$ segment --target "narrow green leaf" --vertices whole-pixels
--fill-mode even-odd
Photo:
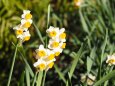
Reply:
[[[43,76],[43,71],[39,71],[39,73],[37,79],[37,86],[41,86],[41,84]]]
[[[61,74],[61,72],[57,66],[58,65],[54,65],[54,67],[56,71],[60,77],[63,81],[65,84],[66,82],[66,80],[63,74],[62,72]]]
[[[92,62],[91,58],[87,57],[87,72],[89,73],[91,69],[93,61]]]
[[[11,79],[13,71],[15,61],[17,52],[17,46],[19,45],[16,45],[16,47],[13,59],[10,72],[8,81],[7,86],[10,86]]]
[[[42,43],[45,44],[43,40],[43,38],[40,31],[34,22],[33,23],[33,24],[36,30],[37,34],[39,37]]]
[[[30,86],[30,77],[29,72],[27,68],[25,68],[26,76],[26,80],[27,86]]]
[[[33,86],[35,86],[36,79],[37,75],[37,71],[34,77],[34,79],[32,85]]]
[[[93,86],[98,86],[102,84],[104,82],[114,77],[115,77],[115,70],[113,70],[113,71],[109,73],[102,78],[96,82]]]
[[[73,74],[77,64],[80,57],[82,53],[83,46],[83,44],[77,53],[75,53],[75,58],[72,63],[72,65],[70,71],[70,78],[71,78]]]

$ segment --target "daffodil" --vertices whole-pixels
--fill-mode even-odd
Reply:
[[[27,20],[23,19],[21,20],[21,24],[23,27],[28,29],[31,25],[32,24],[32,20],[31,19]]]
[[[37,59],[42,58],[43,58],[47,56],[47,52],[43,45],[41,45],[40,44],[39,49],[36,50],[37,55],[36,58],[39,58]]]
[[[94,81],[95,81],[96,77],[91,74],[85,75],[87,74],[81,74],[81,81],[82,83],[86,82],[88,86],[89,85],[93,85]]]
[[[95,81],[96,77],[91,74],[88,74],[87,83],[89,85],[93,85],[94,81]]]
[[[74,0],[75,6],[79,7],[83,2],[83,0]]]
[[[65,29],[63,28],[59,30],[59,39],[61,42],[65,42],[66,40],[66,36]]]
[[[58,36],[59,32],[59,28],[58,28],[51,26],[50,25],[49,29],[46,30],[46,32],[47,32],[49,37],[53,39],[54,39]]]
[[[60,47],[59,44],[60,46],[60,42],[57,40],[50,39],[49,41],[48,48],[51,49],[55,49]]]
[[[23,34],[23,41],[28,41],[29,40],[31,35],[30,35],[29,31],[24,31]]]
[[[43,70],[45,70],[46,66],[47,65],[45,61],[41,59],[40,59],[32,65],[34,65],[34,67],[35,67],[42,71]]]
[[[29,10],[24,10],[22,16],[21,15],[22,18],[27,20],[32,18],[32,15],[31,15]]]
[[[115,54],[111,55],[108,55],[107,58],[106,63],[108,63],[111,67],[111,65],[115,65]]]

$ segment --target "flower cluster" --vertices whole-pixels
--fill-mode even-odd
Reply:
[[[47,33],[50,38],[49,40],[48,47],[49,48],[44,48],[44,46],[42,45],[39,46],[39,49],[36,50],[37,55],[36,56],[37,62],[36,62],[32,65],[35,65],[33,66],[39,69],[40,70],[48,70],[48,69],[53,67],[54,63],[55,60],[56,62],[55,56],[59,56],[61,54],[59,53],[63,53],[62,52],[66,45],[65,41],[66,43],[66,36],[65,29],[64,28],[60,29],[55,27],[50,26],[49,29],[46,30]]]
[[[106,63],[108,63],[108,65],[111,65],[109,66],[114,65],[115,65],[115,54],[111,55],[108,55],[107,58]]]
[[[31,35],[30,34],[28,28],[31,26],[32,22],[32,15],[31,15],[29,10],[24,10],[22,16],[21,15],[22,20],[21,18],[21,24],[18,25],[13,28],[15,31],[18,39],[19,38],[22,42],[27,41],[29,40]]]

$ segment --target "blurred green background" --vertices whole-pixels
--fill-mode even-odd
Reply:
[[[66,78],[68,78],[68,71],[70,70],[73,60],[76,56],[73,55],[73,52],[77,52],[82,44],[83,44],[83,48],[81,58],[76,67],[73,75],[71,80],[72,86],[82,86],[80,81],[80,73],[92,72],[99,80],[97,69],[101,66],[101,68],[106,67],[105,61],[106,57],[107,54],[111,54],[115,51],[114,47],[115,37],[115,1],[113,0],[84,0],[84,3],[79,7],[75,5],[75,0],[0,0],[0,86],[5,86],[7,82],[9,73],[11,66],[12,60],[14,53],[15,48],[12,43],[12,42],[16,44],[18,40],[17,39],[14,30],[13,32],[13,27],[20,23],[21,18],[21,14],[22,14],[24,9],[30,10],[32,15],[33,15],[33,20],[35,24],[41,32],[41,33],[45,40],[46,31],[47,27],[47,15],[48,7],[49,3],[51,5],[49,26],[54,26],[62,28],[63,26],[66,30],[67,36],[67,46],[63,53],[58,57],[57,58],[56,65],[61,72],[65,77]],[[34,69],[33,64],[35,61],[34,56],[35,58],[35,50],[41,43],[40,39],[34,26],[33,24],[29,29],[31,34],[31,39],[27,42],[23,43],[26,54],[26,58],[31,66],[34,72],[35,72],[35,67]],[[20,54],[16,58],[11,84],[11,86],[22,86],[18,84],[24,72],[24,68],[25,64],[23,62],[20,58]],[[63,81],[62,80],[59,76],[55,68],[50,69],[47,74],[45,86],[65,86]],[[113,84],[110,86],[115,86],[115,80],[111,79],[108,84]],[[89,59],[90,59],[92,64],[90,64],[91,68],[87,68],[89,64],[87,64]],[[104,74],[105,69],[102,69],[101,74],[103,76],[107,74],[105,72]],[[103,57],[101,64],[100,65],[100,58],[98,57]]]

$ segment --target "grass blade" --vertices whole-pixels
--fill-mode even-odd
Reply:
[[[81,55],[83,47],[83,44],[76,55],[76,52],[75,54],[75,58],[72,63],[72,64],[69,75],[70,75],[70,80],[72,76],[76,66]]]
[[[94,84],[93,86],[98,86],[107,80],[108,80],[113,77],[115,77],[115,70],[113,70],[113,71],[106,75]]]
[[[30,76],[27,68],[25,68],[26,76],[26,80],[27,86],[30,86]]]
[[[11,79],[13,71],[15,61],[17,52],[17,46],[19,45],[16,45],[16,47],[13,59],[11,68],[8,81],[7,86],[10,86]]]
[[[40,31],[37,26],[36,26],[34,22],[33,23],[33,24],[36,30],[37,34],[39,37],[42,43],[45,44],[43,40],[43,38]]]
[[[65,79],[63,74],[61,72],[57,66],[58,65],[54,65],[54,67],[56,71],[60,77],[63,81],[65,83],[66,83],[66,79]]]
[[[43,75],[43,71],[40,71],[38,75],[37,82],[37,86],[41,86],[42,79]]]

